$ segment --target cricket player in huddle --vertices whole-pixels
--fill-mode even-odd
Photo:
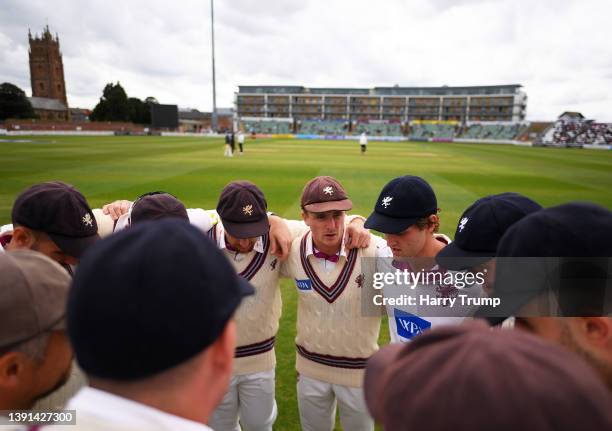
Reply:
[[[239,424],[246,430],[271,430],[277,415],[275,396],[275,358],[274,345],[282,307],[279,285],[281,262],[287,255],[292,238],[300,237],[308,230],[308,226],[302,222],[281,219],[267,213],[267,203],[263,192],[254,184],[247,181],[234,181],[226,186],[221,193],[216,212],[194,209],[179,208],[180,201],[165,193],[148,194],[133,203],[126,201],[117,201],[104,207],[108,217],[119,218],[118,226],[129,224],[128,214],[136,221],[146,214],[151,219],[151,212],[166,212],[169,216],[186,217],[202,229],[209,225],[208,234],[224,252],[239,274],[250,281],[255,288],[255,294],[244,300],[235,315],[237,331],[237,346],[232,377],[228,391],[213,414],[209,425],[216,430],[240,430]],[[346,219],[347,248],[364,247],[369,244],[370,234],[363,227],[363,218],[354,216]],[[269,224],[276,224],[277,253],[273,250]]]
[[[275,396],[275,359],[274,345],[282,308],[279,286],[280,264],[277,257],[270,253],[269,227],[266,200],[263,193],[255,184],[245,181],[236,181],[227,185],[221,193],[216,209],[223,223],[216,223],[209,231],[209,235],[231,262],[239,275],[248,280],[256,287],[254,295],[243,301],[235,315],[237,330],[237,340],[233,373],[228,391],[213,414],[209,425],[216,430],[239,430],[238,420],[246,430],[271,430],[277,415]]]
[[[298,302],[296,348],[296,367],[299,374],[297,388],[299,410],[302,429],[308,431],[333,430],[336,406],[339,406],[341,422],[344,430],[372,430],[374,425],[365,405],[362,389],[365,364],[369,357],[378,350],[378,340],[380,325],[380,315],[369,317],[362,313],[362,294],[365,275],[361,257],[376,257],[379,242],[374,237],[367,248],[347,250],[344,245],[346,211],[351,210],[352,204],[341,184],[332,177],[322,176],[307,182],[301,197],[302,218],[310,229],[292,242],[289,258],[283,265],[282,273],[294,279],[299,295]]]
[[[451,242],[450,238],[438,232],[439,224],[437,198],[431,186],[422,178],[415,176],[402,176],[394,179],[384,186],[376,203],[374,210],[367,220],[365,227],[384,233],[388,248],[380,250],[379,257],[388,257],[377,261],[377,272],[389,272],[406,271],[414,273],[440,273],[441,278],[445,278],[450,272],[436,264],[434,257]],[[466,309],[460,317],[457,308],[431,305],[391,305],[387,302],[386,307],[389,318],[389,329],[392,342],[404,342],[435,325],[454,324],[461,323],[469,313]],[[454,284],[442,283],[437,284],[420,282],[412,289],[407,286],[390,283],[384,286],[384,297],[389,298],[398,298],[400,293],[409,293],[419,301],[422,295],[434,298],[458,298],[459,290]],[[473,297],[481,297],[483,287],[476,285],[462,289],[461,293]]]

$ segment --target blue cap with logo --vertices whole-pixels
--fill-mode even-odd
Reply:
[[[477,265],[495,257],[499,242],[508,228],[527,215],[542,209],[540,205],[528,197],[517,193],[508,192],[489,196],[479,199],[466,209],[459,220],[453,242],[441,250],[435,258],[442,267],[453,270],[461,270]]]
[[[365,227],[389,234],[399,234],[421,219],[437,212],[437,199],[431,186],[421,177],[408,175],[396,178],[389,182],[382,190],[376,203],[374,210],[366,221]]]
[[[476,313],[476,317],[486,317],[491,324],[500,323],[507,316],[520,315],[522,307],[543,293],[553,293],[557,301],[561,316],[584,316],[609,315],[612,307],[612,211],[592,203],[574,202],[540,210],[529,215],[512,225],[501,238],[497,252],[496,276],[493,296],[499,299],[500,305],[492,314],[490,306],[481,306]]]

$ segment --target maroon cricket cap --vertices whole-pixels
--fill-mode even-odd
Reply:
[[[352,207],[352,203],[341,184],[335,178],[328,176],[318,176],[309,181],[304,188],[301,197],[301,205],[302,209],[312,212],[341,211],[349,211]]]
[[[66,183],[56,181],[37,184],[27,189],[18,196],[13,206],[12,213],[12,224],[24,226],[30,229],[46,233],[63,252],[73,257],[80,258],[84,251],[99,239],[97,223],[95,217],[84,196],[74,187]]]
[[[217,211],[222,221],[224,229],[231,235],[239,239],[259,237],[269,232],[269,224],[267,214],[267,203],[263,192],[254,184],[248,181],[235,181],[226,185],[221,193],[217,207]]]
[[[156,192],[150,192],[140,196],[132,205],[130,219],[130,223],[137,223],[149,220],[156,220],[164,218],[179,218],[187,221],[189,220],[186,208],[182,202],[172,195],[168,193],[158,191]]]
[[[594,370],[578,356],[566,349],[518,330],[492,330],[482,322],[436,328],[420,335],[407,344],[394,344],[384,347],[369,360],[366,368],[364,389],[367,406],[374,418],[387,430],[411,429],[473,431],[532,429],[551,431],[583,429],[612,429],[612,396]]]

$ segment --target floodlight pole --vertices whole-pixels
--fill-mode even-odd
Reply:
[[[213,7],[214,0],[211,0],[210,4],[211,6],[211,31],[212,39],[211,37],[212,51],[212,79],[213,101],[213,107],[211,117],[211,126],[213,131],[217,133],[217,120],[216,97],[215,60],[215,54],[214,31],[214,5]]]

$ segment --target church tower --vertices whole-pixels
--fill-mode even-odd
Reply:
[[[39,38],[36,34],[33,38],[30,31],[28,32],[29,42],[29,57],[32,92],[32,96],[53,99],[57,100],[63,103],[66,108],[68,107],[67,101],[62,58],[59,43],[59,38],[56,33],[55,39],[51,34],[47,25],[44,31]]]

